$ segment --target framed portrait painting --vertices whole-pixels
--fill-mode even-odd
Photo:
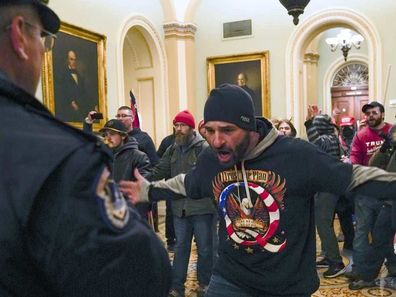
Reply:
[[[263,116],[270,118],[269,78],[269,54],[268,50],[263,52],[228,56],[212,57],[207,58],[208,80],[208,87],[209,91],[214,88],[219,86],[224,83],[232,83],[238,85],[248,92],[252,98],[255,108],[256,116]]]
[[[82,124],[89,111],[95,110],[103,114],[103,119],[94,124],[94,131],[98,130],[102,126],[107,118],[105,62],[105,36],[62,22],[54,47],[51,51],[45,54],[45,59],[42,71],[42,80],[44,103],[51,112],[58,118],[78,128],[82,128]]]

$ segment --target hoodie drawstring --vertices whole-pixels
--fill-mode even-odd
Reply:
[[[249,189],[247,177],[245,168],[244,163],[244,159],[241,163],[241,168],[242,172],[243,182],[245,189],[246,194],[246,198],[242,198],[241,199],[239,186],[238,185],[237,189],[238,193],[239,201],[246,209],[252,208],[253,206]],[[237,166],[235,165],[234,164],[234,169],[236,174],[237,184],[240,185],[239,179]]]

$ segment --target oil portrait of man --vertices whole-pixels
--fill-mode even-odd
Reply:
[[[55,115],[62,120],[66,122],[82,122],[88,112],[92,110],[99,110],[98,73],[98,56],[96,43],[60,32],[58,35],[57,44],[53,51],[54,87],[54,95]]]
[[[256,116],[263,116],[262,89],[262,83],[261,60],[255,60],[253,61],[245,61],[229,63],[219,63],[215,65],[215,87],[217,87],[224,83],[230,83],[238,85],[242,88],[251,96],[255,106]]]

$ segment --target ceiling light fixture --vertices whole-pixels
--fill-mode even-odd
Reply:
[[[351,30],[347,29],[343,29],[336,37],[327,38],[325,42],[329,45],[332,52],[335,52],[338,47],[340,47],[341,51],[343,52],[344,60],[347,61],[348,54],[350,49],[351,49],[353,45],[356,49],[360,49],[361,45],[361,44],[364,40],[363,36],[359,34],[354,34],[353,36]]]
[[[280,0],[280,3],[287,9],[288,13],[288,14],[293,16],[293,21],[294,25],[297,25],[299,22],[299,15],[303,13],[305,8],[310,1],[311,0]]]

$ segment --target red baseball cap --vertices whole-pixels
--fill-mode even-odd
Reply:
[[[346,126],[353,126],[355,123],[355,118],[353,117],[346,116],[341,118],[339,126],[341,127]]]

